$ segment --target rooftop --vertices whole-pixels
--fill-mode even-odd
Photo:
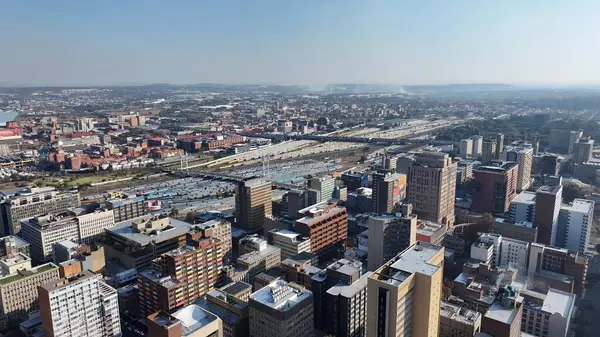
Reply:
[[[593,212],[595,203],[594,201],[585,199],[581,199],[577,198],[572,203],[568,204],[562,204],[561,206],[561,210],[565,210],[573,212],[586,213],[588,213]]]
[[[179,281],[169,275],[156,270],[151,269],[147,269],[139,273],[139,275],[157,283],[162,286],[167,288],[171,288],[179,283]]]
[[[372,272],[367,272],[353,283],[349,285],[342,284],[338,284],[330,288],[326,293],[336,296],[340,296],[348,298],[352,298],[359,292],[367,287],[368,280],[369,276],[373,274]]]
[[[325,210],[317,209],[310,209],[309,211],[311,215],[308,215],[300,219],[296,220],[297,223],[302,223],[310,226],[314,223],[315,219],[323,218],[325,217],[329,217],[330,215],[331,214],[340,212],[344,210],[345,210],[345,208],[341,206],[336,206],[329,209],[323,209]]]
[[[554,186],[547,185],[543,185],[545,186],[541,186],[536,192],[537,193],[551,194],[555,194],[559,192],[562,188],[562,185],[552,185]]]
[[[459,306],[446,302],[442,301],[440,308],[440,316],[446,317],[452,320],[472,325],[481,318],[481,313],[463,308]]]
[[[257,187],[268,184],[270,187],[271,183],[270,181],[267,181],[261,178],[256,178],[254,179],[247,180],[244,182],[244,186],[250,188]]]
[[[509,308],[504,307],[503,305],[497,302],[494,302],[487,311],[484,316],[491,319],[507,324],[510,324],[515,318],[517,314],[517,310],[511,307]]]
[[[37,274],[43,272],[58,268],[59,267],[52,263],[47,263],[42,265],[35,267],[29,270],[24,270],[18,271],[18,274],[7,276],[0,279],[0,285],[4,285],[19,281],[26,278]]]
[[[250,299],[276,310],[281,311],[286,311],[303,302],[310,299],[312,296],[312,292],[303,288],[293,283],[288,283],[284,281],[278,280],[258,290],[250,295]]]
[[[173,314],[173,316],[181,321],[183,331],[181,335],[186,336],[191,335],[200,329],[218,319],[218,317],[211,313],[203,309],[199,306],[195,304],[191,304],[181,309]]]
[[[535,192],[528,191],[524,191],[520,193],[519,193],[515,199],[514,198],[512,202],[518,203],[535,204],[535,200],[536,194]]]
[[[345,275],[353,275],[362,270],[362,263],[357,261],[352,261],[345,259],[341,259],[331,264],[326,268],[329,270],[333,270]]]
[[[277,251],[281,251],[280,247],[276,247],[268,244],[266,248],[259,251],[253,251],[249,253],[245,254],[241,256],[236,260],[239,262],[244,262],[248,264],[250,264],[258,260],[263,259],[268,256],[275,253]]]
[[[189,231],[191,226],[189,223],[172,218],[168,218],[168,226],[162,230],[153,231],[148,234],[137,231],[134,227],[134,221],[149,220],[154,216],[145,216],[133,220],[119,223],[117,226],[110,228],[105,228],[108,233],[136,243],[142,246],[146,246],[153,242],[160,242],[183,235]]]
[[[551,314],[557,313],[564,317],[569,317],[573,308],[574,303],[576,295],[562,291],[556,289],[550,288],[547,293],[546,298],[542,307],[542,310],[547,312]]]
[[[515,162],[505,162],[498,166],[490,166],[492,165],[484,166],[480,166],[476,169],[474,171],[505,174],[504,173],[507,171],[513,168],[519,164]]]
[[[236,281],[228,284],[220,288],[220,290],[224,293],[234,295],[246,290],[250,289],[251,291],[252,287],[250,284],[240,281]]]
[[[443,249],[442,247],[418,241],[413,245],[402,252],[385,265],[376,271],[374,274],[380,276],[382,280],[398,285],[405,281],[408,277],[414,273],[418,273],[431,276],[440,269],[440,267],[429,262],[433,257]]]

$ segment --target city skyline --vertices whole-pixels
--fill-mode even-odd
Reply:
[[[1,85],[6,86],[80,86],[164,83],[181,84],[205,83],[246,84],[295,84],[317,86],[329,83],[383,83],[406,85],[427,85],[461,83],[507,83],[519,85],[546,85],[587,86],[600,84],[600,68],[594,64],[600,53],[600,37],[585,33],[600,30],[600,23],[593,18],[600,4],[586,0],[570,2],[543,1],[484,3],[468,0],[449,2],[437,1],[426,6],[419,3],[385,1],[374,3],[351,1],[325,3],[258,1],[249,3],[233,0],[225,2],[205,3],[188,2],[177,4],[105,1],[101,5],[75,2],[63,2],[61,6],[38,1],[1,4],[0,9],[5,15],[0,27],[6,34],[0,34],[3,51],[0,55]]]

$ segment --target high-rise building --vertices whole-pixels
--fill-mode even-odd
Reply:
[[[508,267],[516,269],[519,271],[519,275],[525,275],[529,251],[529,242],[514,239],[506,237],[503,237],[500,244],[500,252],[499,267]]]
[[[471,210],[480,213],[503,213],[508,211],[510,207],[510,203],[516,198],[518,175],[518,164],[514,162],[507,162],[499,166],[481,166],[474,171],[474,180],[477,184],[472,198],[473,202]]]
[[[248,294],[248,298],[244,300],[238,298],[222,290],[216,289],[206,294],[205,298],[200,299],[194,303],[203,309],[217,316],[222,320],[223,330],[223,337],[242,337],[249,336],[249,307],[248,302],[250,294]]]
[[[3,233],[13,235],[20,233],[21,225],[20,220],[50,213],[56,214],[61,213],[71,208],[80,206],[80,198],[79,193],[67,192],[59,191],[51,187],[45,188],[28,188],[17,191],[0,191],[0,196],[2,199],[0,202],[0,218]]]
[[[294,282],[303,286],[312,291],[312,277],[322,271],[322,269],[317,267],[318,261],[318,256],[314,254],[306,252],[304,252],[282,261],[280,267],[285,274],[285,279],[291,282]]]
[[[38,286],[43,284],[60,278],[58,266],[52,263],[48,263],[31,268],[31,260],[22,254],[15,256],[7,256],[2,258],[3,263],[8,266],[9,272],[3,273],[0,277],[0,329],[5,329],[15,325],[26,319],[29,313],[39,309],[38,292]],[[19,267],[10,269],[11,265]]]
[[[582,138],[578,139],[574,144],[573,151],[573,163],[579,164],[591,161],[593,152],[594,144],[594,140],[589,138]]]
[[[139,307],[143,317],[160,310],[171,312],[175,309],[190,304],[210,291],[214,289],[220,277],[222,265],[222,248],[219,239],[205,238],[198,240],[190,240],[188,246],[170,251],[162,255],[157,259],[153,261],[153,268],[145,270],[138,274]]]
[[[368,270],[374,271],[402,251],[411,246],[416,242],[417,223],[417,215],[411,215],[403,216],[383,215],[381,216],[373,216],[369,218],[368,227]]]
[[[509,148],[504,152],[502,152],[501,160],[505,161],[514,162],[518,163],[518,172],[517,191],[521,191],[525,190],[530,187],[531,181],[531,175],[533,156],[533,148],[529,147],[523,147],[519,148]]]
[[[501,293],[483,316],[481,327],[481,331],[495,337],[521,337],[521,329],[523,309],[523,297],[518,294],[512,289],[505,289],[503,293]]]
[[[66,240],[75,242],[79,242],[80,234],[76,218],[67,213],[62,213],[64,214],[39,216],[22,220],[21,234],[24,240],[31,244],[30,252],[33,259],[39,262],[52,261],[52,246],[57,243]]]
[[[543,292],[547,291],[550,287],[572,293],[580,294],[587,283],[587,274],[589,262],[588,257],[578,252],[537,243],[530,243],[529,259],[527,269],[527,278],[538,288]]]
[[[223,337],[223,322],[219,317],[195,304],[191,304],[183,308],[172,314],[162,311],[157,312],[147,316],[146,321],[148,329],[147,337],[154,337]]]
[[[270,337],[274,336],[289,337],[312,337],[314,333],[313,320],[313,293],[296,284],[283,281],[276,281],[250,295],[249,308],[250,325],[249,334],[253,337]]]
[[[500,156],[501,154],[504,150],[504,134],[502,133],[497,133],[495,137],[496,145],[495,155],[495,159],[500,159]]]
[[[299,190],[291,190],[286,192],[282,198],[282,214],[290,217],[295,218],[299,210],[306,207],[306,198],[305,191]]]
[[[519,294],[524,297],[524,302],[522,318],[521,331],[537,337],[565,337],[568,335],[570,323],[575,313],[575,299],[577,295],[555,289],[550,288],[547,293],[540,293],[528,290],[522,291]]]
[[[303,236],[310,238],[311,253],[317,254],[320,258],[325,259],[335,257],[341,251],[345,251],[348,228],[348,215],[345,207],[339,206],[336,203],[322,207],[313,207],[308,211],[309,215],[297,220],[296,219],[295,231]]]
[[[121,336],[121,331],[117,291],[100,280],[97,275],[89,271],[84,271],[78,275],[49,282],[38,287],[40,307],[40,315],[45,336],[54,337],[62,336],[67,337],[98,337]]]
[[[593,218],[595,202],[591,200],[583,199],[575,199],[571,204],[561,204],[557,224],[557,233],[555,243],[556,246],[583,253],[585,252],[587,246],[590,241],[591,229],[593,225]]]
[[[247,271],[248,283],[253,284],[254,282],[254,278],[259,274],[267,270],[277,266],[281,263],[281,248],[270,245],[264,240],[261,238],[252,238],[254,249],[245,252],[243,255],[239,256],[236,262],[238,267]]]
[[[535,203],[536,193],[528,191],[523,191],[517,195],[516,198],[511,201],[509,213],[509,219],[513,222],[529,222],[533,223],[535,215]]]
[[[115,219],[113,210],[109,209],[98,209],[90,212],[79,212],[75,213],[79,230],[79,238],[80,242],[89,245],[93,243],[98,236],[104,232],[106,228],[115,227]]]
[[[275,229],[268,232],[268,243],[276,247],[281,248],[281,259],[284,260],[303,252],[310,252],[310,239],[307,237],[303,237],[299,234],[295,232],[287,230],[281,230]]]
[[[326,201],[332,198],[335,186],[335,179],[331,176],[325,176],[321,177],[313,177],[308,180],[308,188],[319,191],[320,195],[318,202]]]
[[[448,302],[443,301],[440,308],[439,337],[454,337],[458,336],[469,337],[473,337],[481,328],[481,313],[463,308]]]
[[[416,153],[414,164],[409,167],[407,196],[409,201],[413,206],[413,211],[421,219],[436,222],[443,225],[450,226],[454,223],[454,211],[456,188],[456,165],[447,154],[430,152]]]
[[[373,173],[373,188],[372,193],[373,199],[373,211],[378,214],[384,214],[389,213],[393,210],[395,203],[399,202],[401,198],[401,190],[406,182],[406,176],[398,173],[393,174],[389,173],[378,173]]]
[[[106,207],[114,212],[114,218],[116,223],[122,222],[143,216],[148,214],[148,203],[143,196],[128,195],[121,193],[112,193],[110,199],[106,201]]]
[[[232,240],[231,223],[223,219],[215,219],[194,225],[190,230],[189,235],[194,239],[205,237],[212,237],[221,241],[223,258],[228,261],[232,259]]]
[[[397,336],[438,337],[444,258],[444,247],[418,242],[399,254],[374,272],[368,279],[367,336]]]
[[[496,159],[496,154],[497,144],[495,140],[491,140],[489,139],[484,141],[483,140],[481,160],[484,164],[487,164]]]
[[[473,156],[473,140],[471,139],[464,139],[460,141],[459,152],[460,156],[464,158],[469,158]]]
[[[559,174],[560,164],[559,157],[555,155],[549,155],[543,154],[545,155],[538,155],[533,157],[532,166],[532,170],[535,174],[539,174],[550,175],[555,176]]]
[[[500,264],[500,251],[501,247],[502,237],[496,234],[484,233],[472,244],[471,249],[471,253],[470,258],[482,262],[490,266],[494,267],[498,267]]]
[[[471,138],[473,141],[473,145],[472,156],[476,158],[482,155],[483,138],[484,137],[476,135],[478,136],[474,136]]]
[[[251,232],[255,232],[259,231],[263,228],[265,216],[272,214],[272,191],[271,182],[256,178],[238,183],[235,187],[235,208],[236,226]]]
[[[541,187],[536,191],[535,206],[534,227],[538,229],[538,242],[548,245],[554,245],[556,240],[558,218],[562,201],[562,185],[550,186],[546,185]]]
[[[549,146],[552,149],[562,154],[569,154],[573,153],[574,145],[577,140],[583,136],[582,131],[551,130],[549,140],[550,141]]]
[[[368,175],[361,173],[349,173],[347,172],[342,174],[341,178],[343,182],[343,183],[348,189],[348,191],[354,191],[362,187],[366,187],[368,184]]]

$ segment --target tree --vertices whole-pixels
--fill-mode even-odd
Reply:
[[[172,208],[169,214],[170,217],[177,217],[179,213],[179,210],[176,208]]]
[[[564,203],[568,203],[572,202],[575,198],[582,198],[586,197],[584,192],[580,186],[574,183],[569,183],[564,185],[563,186],[563,190],[562,194],[563,200]]]
[[[495,219],[492,214],[488,213],[484,213],[481,218],[480,223],[480,224],[484,226],[485,230],[488,232],[493,232],[494,227]]]
[[[195,220],[200,213],[195,211],[191,211],[186,214],[185,221],[189,223],[194,223]]]

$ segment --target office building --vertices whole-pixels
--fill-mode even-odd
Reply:
[[[77,244],[71,241],[62,241],[52,245],[52,250],[53,262],[58,265],[63,262],[71,260],[74,260],[80,263],[82,270],[89,270],[96,273],[101,273],[104,268],[106,263],[105,260],[104,247],[100,246],[95,246],[93,247],[81,244]]]
[[[114,211],[110,209],[98,209],[90,212],[86,212],[83,210],[76,210],[76,218],[79,230],[79,238],[80,242],[89,245],[93,243],[98,236],[104,232],[106,228],[115,227],[115,222]]]
[[[573,163],[578,164],[591,161],[593,157],[594,140],[589,138],[582,138],[578,139],[574,144],[573,151]]]
[[[519,275],[524,275],[526,271],[526,268],[529,255],[529,242],[503,237],[500,243],[500,251],[499,266],[505,268],[507,267],[516,269],[519,271]]]
[[[220,291],[243,301],[248,301],[249,297],[252,292],[252,285],[241,281],[234,281],[223,286],[219,288]]]
[[[521,326],[523,310],[523,297],[518,294],[512,289],[506,289],[498,297],[483,316],[481,327],[481,332],[489,334],[495,337],[521,337]]]
[[[499,166],[481,166],[474,171],[474,180],[476,183],[476,187],[472,197],[473,201],[471,210],[478,213],[504,213],[508,211],[511,203],[517,196],[518,167],[517,163],[507,162]]]
[[[501,218],[496,218],[494,225],[493,232],[504,237],[523,241],[528,242],[537,242],[537,237],[538,235],[537,228],[534,228],[532,222],[513,222],[507,219]]]
[[[484,233],[472,244],[470,258],[476,260],[492,267],[500,265],[500,251],[501,247],[502,237],[496,234]]]
[[[473,147],[472,151],[473,157],[477,158],[482,155],[483,139],[483,137],[481,136],[474,136],[470,138],[473,140]]]
[[[439,337],[455,337],[459,336],[466,337],[472,337],[481,330],[481,323],[482,317],[481,313],[464,308],[461,307],[448,302],[442,301],[440,309],[439,334]]]
[[[22,255],[18,257],[3,257],[4,264],[19,264],[18,270],[12,269],[13,274],[4,274],[0,279],[0,329],[5,329],[18,324],[27,318],[29,313],[39,309],[38,292],[38,286],[43,284],[60,278],[58,266],[52,263],[43,264],[33,268],[23,268],[23,262],[25,258]]]
[[[460,141],[459,150],[459,155],[463,158],[469,158],[473,157],[473,140],[471,139],[463,139]]]
[[[272,214],[272,193],[271,182],[257,178],[237,183],[235,187],[235,209],[236,227],[246,230],[252,233],[262,230],[264,223],[265,216]]]
[[[373,211],[378,214],[386,214],[392,212],[394,205],[400,201],[403,197],[404,186],[406,185],[406,175],[395,173],[394,174],[388,173],[373,173],[373,187],[372,191]]]
[[[187,246],[170,251],[162,255],[153,262],[153,269],[145,270],[138,274],[139,307],[143,317],[160,310],[171,312],[175,309],[190,304],[215,288],[220,276],[222,267],[222,248],[219,240],[212,238],[206,238],[198,240],[190,240]]]
[[[148,330],[148,337],[223,337],[223,323],[220,318],[208,311],[195,304],[193,304],[183,308],[172,315],[164,311],[160,311],[147,316],[146,323]]]
[[[20,220],[50,213],[55,214],[61,213],[70,208],[80,206],[80,197],[78,193],[64,191],[59,191],[51,187],[45,188],[28,188],[16,190],[10,190],[0,191],[0,218],[2,222],[2,230],[5,235],[15,235],[20,233],[21,224]]]
[[[311,253],[317,254],[320,259],[326,259],[337,256],[341,252],[346,251],[346,242],[348,230],[348,215],[345,207],[339,206],[333,204],[313,207],[308,210],[308,215],[300,219],[296,220],[295,231],[303,236],[310,238]]]
[[[284,260],[303,252],[311,252],[310,239],[307,237],[303,237],[299,234],[295,232],[287,230],[281,230],[275,229],[268,232],[268,243],[276,247],[281,248],[281,259]]]
[[[482,150],[481,160],[483,164],[489,164],[491,161],[496,159],[496,154],[497,144],[495,140],[488,140],[490,139],[483,141]]]
[[[281,248],[270,245],[269,246],[265,240],[259,238],[255,238],[256,244],[256,249],[243,254],[244,255],[239,256],[236,262],[238,267],[247,271],[248,283],[253,284],[254,282],[254,278],[259,274],[267,270],[277,266],[281,263]]]
[[[206,294],[205,298],[200,299],[194,303],[204,310],[213,314],[221,319],[223,330],[223,337],[242,337],[249,336],[249,307],[248,302],[250,294],[246,300],[239,299],[222,290],[215,289]]]
[[[535,215],[535,201],[536,193],[528,191],[523,191],[516,196],[511,202],[509,212],[509,220],[513,222],[529,222],[533,223]]]
[[[518,163],[518,170],[517,191],[522,191],[527,189],[531,184],[531,176],[533,156],[533,147],[512,147],[506,149],[506,151],[502,152],[501,160],[505,161],[514,162]]]
[[[250,336],[255,337],[270,337],[274,336],[289,337],[312,337],[314,333],[313,320],[313,293],[296,284],[283,281],[276,281],[263,288],[259,289],[250,296],[249,304],[250,330]]]
[[[30,244],[21,238],[17,236],[6,236],[1,238],[0,239],[0,257],[21,253],[27,256],[30,256]]]
[[[317,267],[318,261],[318,256],[308,252],[304,252],[282,261],[280,267],[285,274],[285,278],[287,281],[296,283],[303,286],[309,290],[312,290],[312,277],[323,270]]]
[[[419,241],[436,245],[441,245],[442,242],[447,231],[447,227],[430,221],[421,220],[417,219],[416,236],[416,241]]]
[[[115,223],[123,222],[149,214],[148,203],[143,196],[129,195],[121,193],[113,193],[108,201],[105,202],[107,209],[112,210],[114,215]]]
[[[527,276],[530,282],[538,289],[542,292],[546,292],[550,287],[571,293],[580,294],[587,283],[587,277],[589,262],[588,257],[578,252],[537,243],[531,243],[528,263]]]
[[[331,176],[325,176],[321,177],[313,177],[308,180],[307,188],[314,190],[319,191],[320,198],[317,202],[326,201],[333,197],[333,194],[335,186],[335,179]]]
[[[368,185],[368,174],[358,173],[346,172],[341,174],[341,179],[345,187],[347,187],[348,191],[355,191],[360,188]]]
[[[283,195],[282,200],[282,215],[295,218],[299,210],[306,207],[307,197],[304,191],[300,190],[290,190]]]
[[[566,337],[569,332],[570,323],[575,313],[575,301],[576,295],[555,289],[550,288],[546,294],[528,290],[521,290],[520,294],[524,299],[523,311],[521,325],[521,331],[537,337]]]
[[[496,154],[495,159],[500,159],[500,156],[501,154],[504,150],[504,134],[502,133],[497,133],[495,137],[496,144],[496,148],[495,153]]]
[[[107,259],[116,261],[128,268],[135,268],[140,271],[150,267],[152,260],[169,251],[186,246],[186,236],[190,230],[190,224],[176,219],[160,216],[152,215],[130,221],[120,223],[114,227],[106,229],[106,235],[97,241],[104,246]]]
[[[416,153],[414,164],[409,167],[407,196],[408,200],[413,206],[413,211],[420,219],[432,221],[447,226],[454,224],[454,212],[456,189],[456,165],[447,154],[428,152]]]
[[[30,252],[32,259],[41,262],[52,260],[52,246],[57,243],[65,240],[69,241],[78,242],[80,237],[78,225],[76,218],[67,213],[62,213],[64,214],[39,216],[22,220],[22,229],[21,234],[24,240],[30,243]]]
[[[121,336],[121,331],[117,291],[100,280],[97,275],[89,271],[84,271],[79,275],[52,281],[39,286],[40,315],[45,336],[54,337],[104,337]]]
[[[533,223],[534,227],[538,229],[538,242],[547,245],[554,245],[556,240],[558,218],[562,201],[562,185],[550,186],[546,185],[541,187],[536,191],[535,206],[536,210]]]
[[[347,201],[348,197],[348,191],[347,187],[344,187],[336,186],[334,190],[333,198],[342,201]]]
[[[399,254],[374,272],[368,279],[367,336],[392,336],[437,337],[439,328],[441,295],[442,287],[444,256],[444,248],[439,246],[418,242]]]
[[[560,161],[558,156],[545,154],[543,155],[537,155],[533,157],[532,166],[532,173],[539,174],[555,176],[559,174],[560,165]]]
[[[557,224],[557,233],[555,242],[555,246],[564,248],[582,253],[586,251],[587,246],[590,241],[591,229],[593,225],[593,218],[595,202],[591,200],[583,199],[575,199],[571,204],[561,204]]]
[[[583,132],[581,131],[551,130],[549,140],[549,144],[550,148],[562,154],[569,154],[573,153],[574,149],[574,145],[577,140],[583,136]]]
[[[398,216],[385,215],[373,216],[369,218],[368,227],[368,270],[373,271],[416,242],[417,222],[417,215]]]

